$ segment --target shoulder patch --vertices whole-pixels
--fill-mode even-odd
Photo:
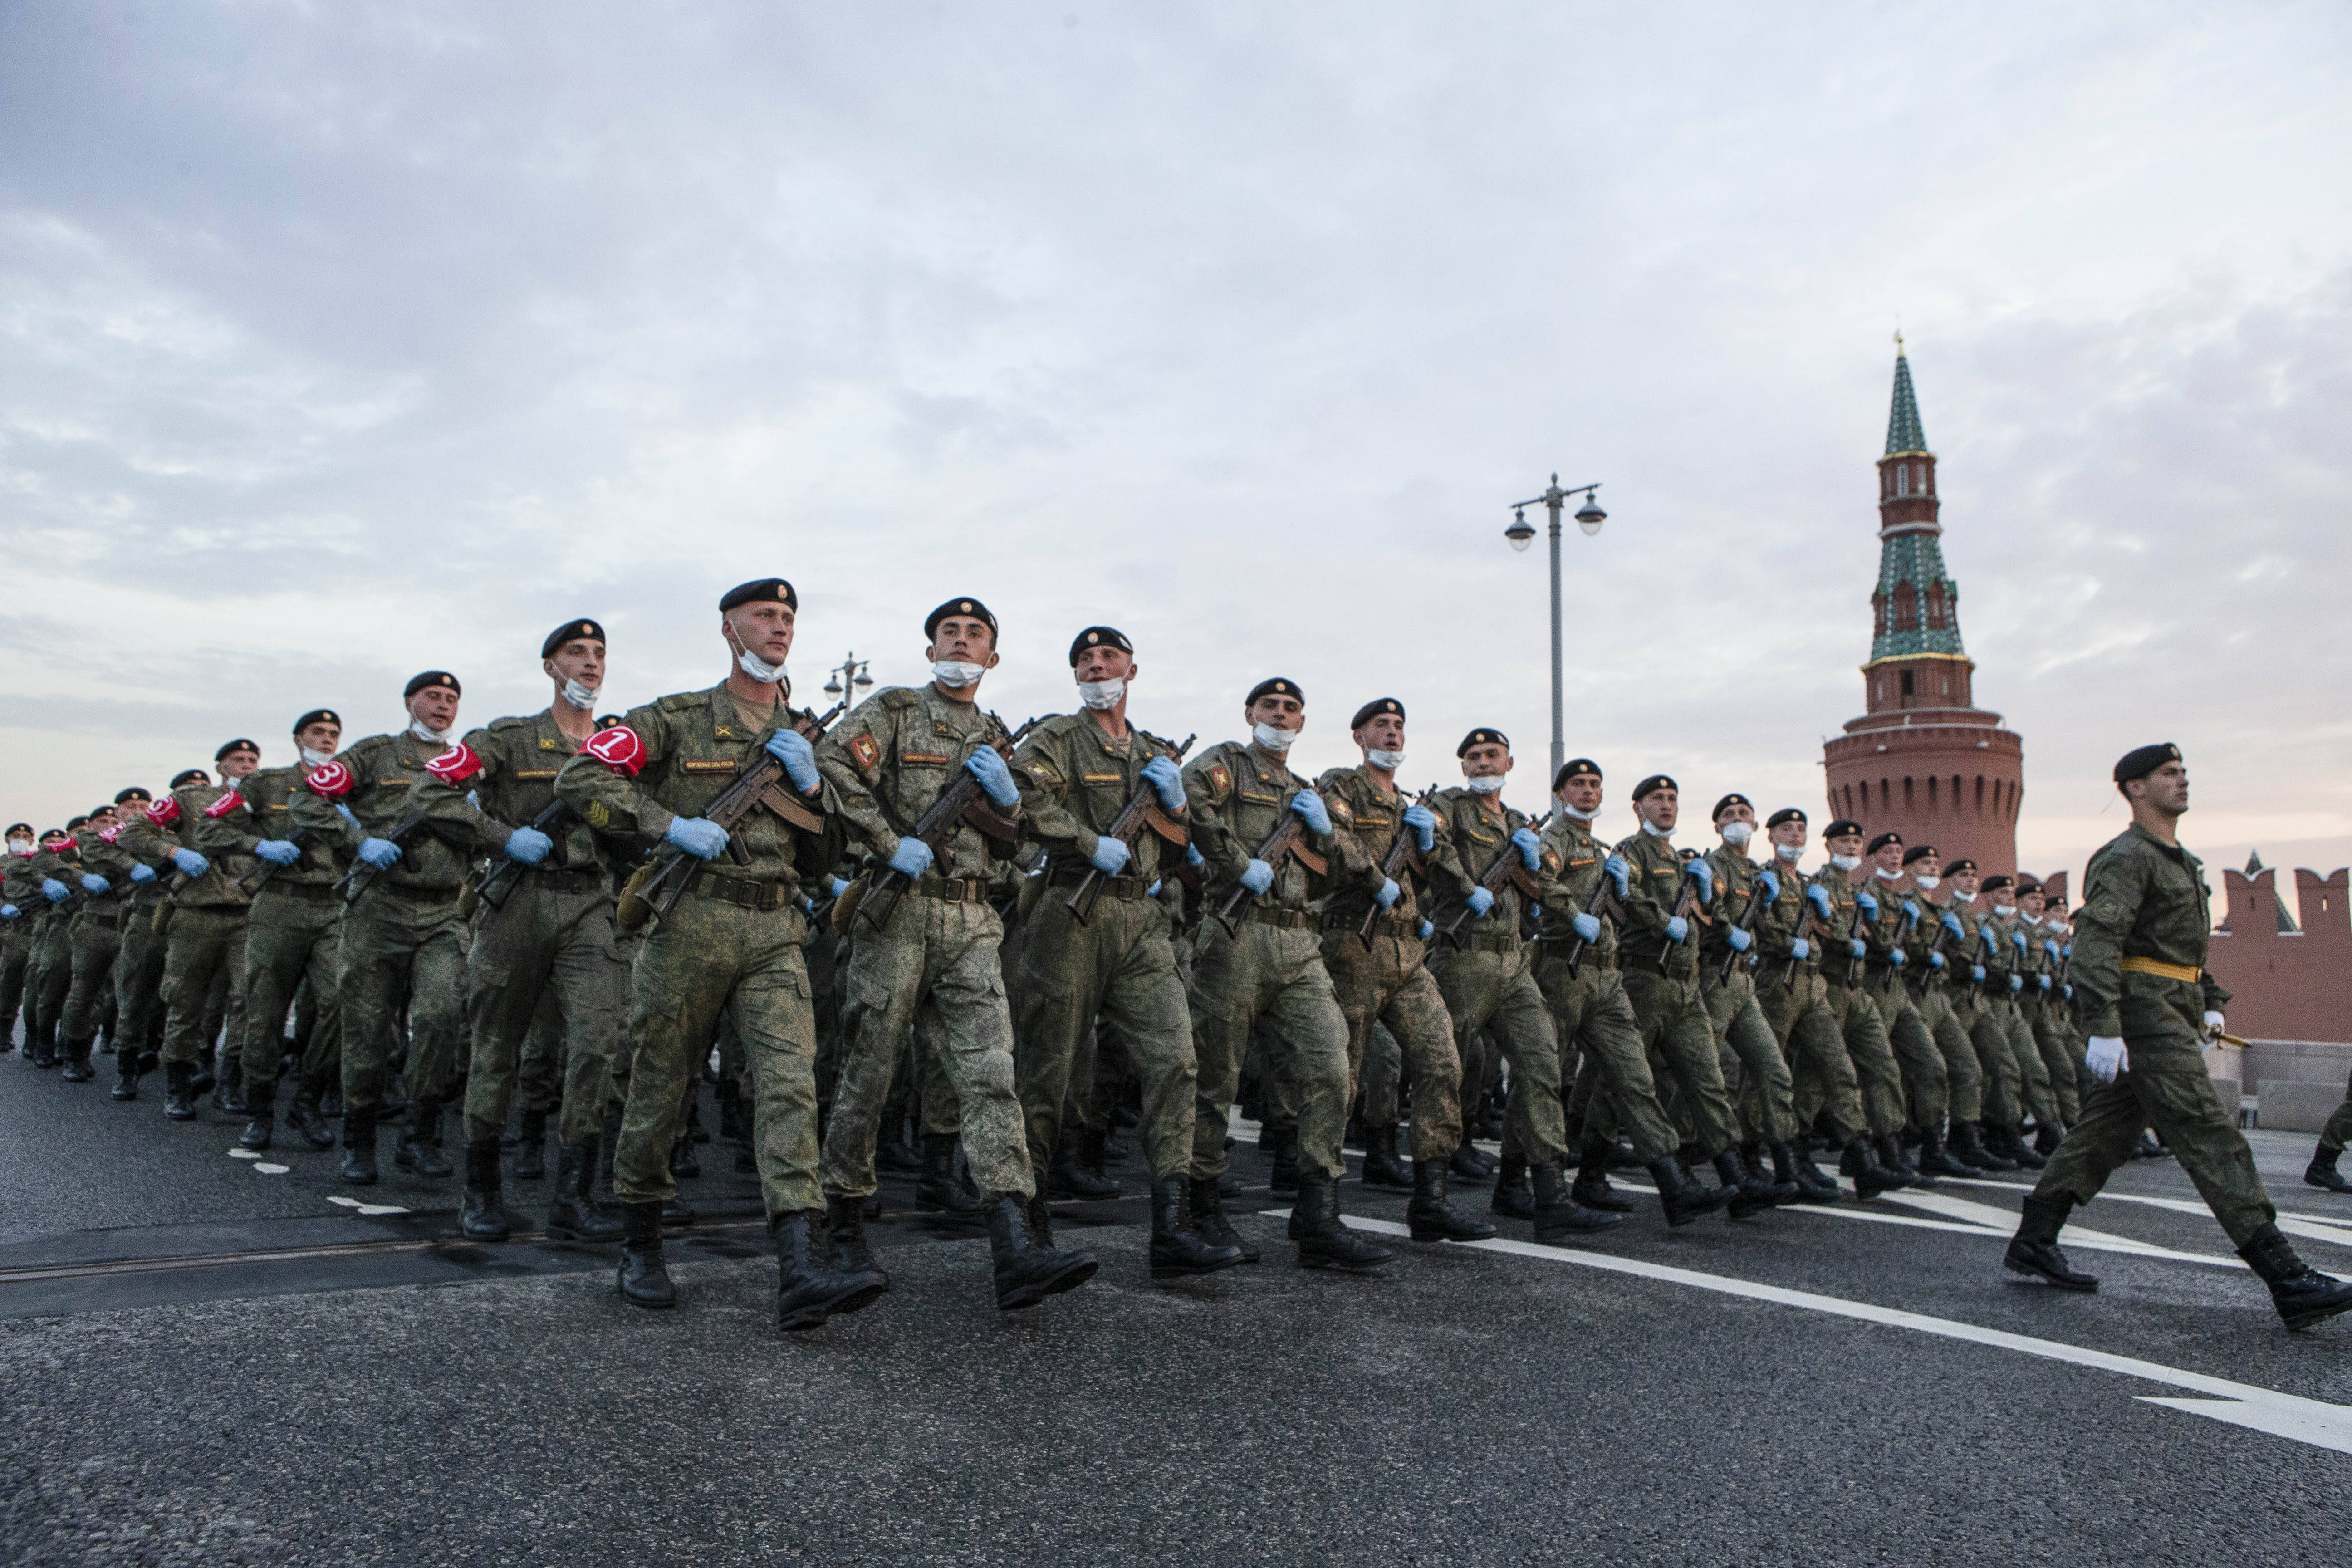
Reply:
[[[1062,781],[1049,759],[1041,753],[1032,755],[1024,765],[1024,770],[1041,784],[1049,788],[1058,786]]]
[[[869,732],[860,731],[850,740],[847,749],[855,762],[862,770],[870,772],[878,765],[880,755],[879,745]]]
[[[1221,762],[1211,765],[1207,771],[1207,778],[1213,793],[1221,796],[1229,792],[1232,786],[1231,775],[1225,765]]]

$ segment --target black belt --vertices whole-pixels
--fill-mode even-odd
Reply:
[[[1100,895],[1129,900],[1139,900],[1148,896],[1151,879],[1138,875],[1103,876],[1097,884]],[[1083,883],[1089,872],[1075,868],[1063,868],[1055,869],[1048,878],[1049,886],[1075,888]]]
[[[122,905],[118,904],[110,906],[91,906],[84,909],[80,913],[84,921],[94,925],[113,928],[118,924],[123,912]]]
[[[1308,929],[1316,923],[1316,917],[1307,911],[1258,904],[1251,907],[1246,918],[1252,921],[1284,929]]]
[[[524,879],[527,885],[554,893],[570,894],[605,890],[609,885],[606,877],[598,869],[551,869],[527,873]]]
[[[1517,951],[1523,945],[1522,939],[1511,932],[1473,932],[1452,939],[1457,947],[1469,951],[1487,952],[1506,954]]]
[[[910,889],[917,897],[936,899],[951,903],[975,903],[987,901],[989,880],[982,877],[949,878],[927,875],[915,879]]]
[[[693,879],[690,888],[698,894],[761,912],[772,911],[787,907],[793,902],[793,887],[782,881],[758,881],[721,876],[706,871]]]
[[[337,890],[331,882],[288,882],[274,879],[259,889],[257,896],[274,895],[310,901],[327,901],[338,896]]]
[[[1382,913],[1374,917],[1368,934],[1401,939],[1418,935],[1419,921],[1416,916]],[[1364,930],[1364,916],[1360,912],[1352,914],[1331,912],[1323,917],[1323,929],[1327,931],[1355,931]]]
[[[1566,961],[1570,948],[1579,940],[1573,936],[1552,936],[1539,935],[1536,940],[1541,956],[1560,961]],[[1613,970],[1619,966],[1615,950],[1603,951],[1587,942],[1583,948],[1580,962],[1593,963],[1602,968]]]
[[[376,884],[383,891],[415,903],[438,902],[455,904],[461,890],[457,888],[425,888],[383,881]]]

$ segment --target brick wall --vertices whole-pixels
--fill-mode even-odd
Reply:
[[[2222,871],[2228,929],[2212,933],[2208,967],[2234,995],[2227,1012],[2231,1032],[2242,1037],[2308,1042],[2352,1042],[2352,872],[2341,868],[2326,879],[2305,868],[2295,872],[2299,934],[2277,931],[2275,870],[2266,868],[2250,879],[2237,869]]]

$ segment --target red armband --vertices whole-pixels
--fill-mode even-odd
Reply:
[[[443,784],[455,786],[480,773],[483,765],[479,757],[462,742],[458,742],[425,764],[427,771]]]
[[[331,762],[310,771],[305,780],[305,786],[322,798],[335,800],[350,792],[355,783],[353,775],[346,764],[339,760]]]
[[[119,822],[100,832],[98,837],[102,841],[110,845],[115,844],[123,826]]]
[[[144,814],[156,827],[169,827],[178,820],[181,815],[181,808],[175,797],[168,795],[148,806]]]
[[[634,778],[639,773],[646,761],[646,750],[640,739],[626,724],[616,724],[600,731],[587,742],[583,748],[587,753],[625,777]]]
[[[209,819],[218,819],[247,805],[240,793],[233,788],[226,792],[204,810],[204,816]]]

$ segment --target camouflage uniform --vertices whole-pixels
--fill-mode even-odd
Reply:
[[[1806,885],[1792,864],[1783,861],[1775,868],[1780,889],[1759,931],[1756,984],[1759,1005],[1791,1068],[1793,1116],[1801,1129],[1825,1112],[1830,1138],[1841,1148],[1868,1131],[1856,1071],[1822,973],[1824,949],[1833,944],[1836,934],[1815,919],[1808,931]],[[1800,931],[1807,931],[1805,957],[1794,956]],[[1842,949],[1831,962],[1844,963]]]
[[[1987,975],[1984,991],[1986,1028],[2005,1047],[2019,1076],[2021,1101],[2041,1127],[2063,1126],[2062,1112],[2049,1072],[2019,1004],[2025,980],[2021,971],[2022,945],[2015,940],[2021,925],[2015,912],[2006,916],[1990,912],[1980,924],[1979,950]]]
[[[2080,1101],[2077,1077],[2077,1054],[2072,1049],[2066,1008],[2056,994],[2054,977],[2055,959],[2041,922],[2025,921],[2021,915],[2017,932],[2026,937],[2026,953],[2018,970],[2024,985],[2019,995],[2020,1012],[2051,1082],[2051,1091],[2062,1123],[2070,1127],[2078,1117]]]
[[[1857,927],[1858,904],[1855,887],[1835,865],[1824,865],[1808,883],[1824,889],[1832,901],[1832,918],[1818,927],[1813,947],[1825,987],[1825,1004],[1838,1025],[1859,1089],[1864,1114],[1872,1136],[1884,1138],[1898,1134],[1905,1121],[1902,1075],[1886,1034],[1884,1018],[1863,974],[1849,985],[1847,976],[1857,967],[1850,953],[1849,940],[1863,940],[1867,953],[1872,922],[1864,915]],[[1797,1108],[1801,1122],[1809,1121],[1814,1106],[1801,1099]]]
[[[258,860],[256,879],[266,872],[268,879],[254,892],[246,934],[245,1034],[243,1071],[251,1093],[277,1083],[284,1072],[285,1025],[299,991],[307,980],[316,1006],[304,1059],[293,1065],[305,1081],[326,1062],[341,1058],[341,1014],[337,979],[344,900],[333,885],[341,874],[330,840],[314,831],[306,834],[299,860],[280,868]],[[221,837],[241,855],[251,856],[261,839],[294,841],[293,799],[301,789],[305,771],[299,765],[257,770],[235,786],[247,809],[220,818]]]
[[[28,1058],[42,1066],[56,1066],[59,1022],[70,991],[71,969],[70,921],[73,899],[53,905],[40,888],[43,881],[55,880],[76,890],[80,869],[78,852],[69,841],[40,847],[26,863],[27,898],[18,905],[29,925],[24,1009]]]
[[[1947,910],[1916,892],[1912,894],[1923,906],[1923,920],[1915,927],[1914,946],[1904,976],[1913,1005],[1945,1064],[1948,1087],[1948,1113],[1955,1125],[1981,1121],[1984,1103],[1984,1077],[1967,1028],[1953,1003],[1956,993],[1966,988],[1954,984],[1955,953],[1962,949],[1966,936],[1956,942],[1941,923]]]
[[[110,884],[106,894],[91,894],[81,889],[79,876],[69,883],[78,892],[71,921],[71,983],[60,1020],[60,1034],[76,1053],[83,1053],[102,1030],[111,1038],[118,1022],[114,971],[138,887],[131,879],[131,867],[139,863],[116,845],[122,828],[120,823],[87,837],[77,846],[82,873],[99,876]]]
[[[1901,879],[1891,880],[1874,872],[1867,885],[1880,906],[1875,919],[1864,922],[1864,938],[1869,949],[1864,984],[1872,996],[1899,1069],[1909,1125],[1923,1131],[1942,1127],[1948,1110],[1949,1085],[1947,1063],[1926,1027],[1904,978],[1917,961],[1916,949],[1927,940],[1924,932],[1915,935],[1914,908],[1925,918],[1926,909]],[[1893,961],[1897,952],[1904,956],[1901,965]]]
[[[1726,964],[1734,958],[1727,933],[1746,913],[1749,898],[1766,898],[1757,862],[1727,844],[1720,844],[1706,856],[1716,873],[1713,915],[1716,922],[1700,946],[1701,991],[1718,1046],[1718,1060],[1727,1085],[1738,1075],[1736,1104],[1742,1141],[1750,1145],[1789,1142],[1800,1131],[1793,1110],[1791,1072],[1778,1039],[1760,1008],[1753,963],[1744,957]]]
[[[1944,907],[1944,911],[1957,919],[1962,931],[1959,937],[1946,942],[1947,977],[1941,989],[1953,1023],[1969,1046],[1978,1070],[1975,1076],[1979,1094],[1978,1121],[1991,1127],[2013,1128],[2022,1120],[2021,1075],[2014,1055],[2008,1048],[2006,1037],[1991,1016],[1987,988],[1973,977],[1982,965],[1984,944],[1979,934],[1983,919],[1975,900],[1954,896]],[[1959,1116],[1959,1074],[1955,1073],[1955,1116]]]
[[[235,825],[223,826],[226,818],[243,814],[244,799],[226,784],[184,785],[148,812],[127,822],[117,842],[124,850],[150,865],[163,866],[173,848],[189,847],[211,862],[204,876],[167,893],[163,908],[168,916],[163,987],[166,1018],[163,1057],[165,1065],[208,1063],[215,1044],[208,1016],[211,993],[217,983],[226,984],[229,1003],[221,1026],[240,1061],[243,1049],[247,921],[249,900],[237,882],[252,863],[236,853]]]
[[[1689,939],[1677,944],[1666,933],[1666,926],[1681,901],[1687,875],[1672,842],[1643,828],[1619,843],[1612,852],[1629,867],[1625,929],[1621,935],[1624,984],[1648,1049],[1679,1091],[1687,1131],[1701,1158],[1712,1160],[1738,1142],[1737,1118],[1722,1077],[1711,1019],[1699,989],[1697,944],[1705,912],[1700,907],[1689,918]]]

